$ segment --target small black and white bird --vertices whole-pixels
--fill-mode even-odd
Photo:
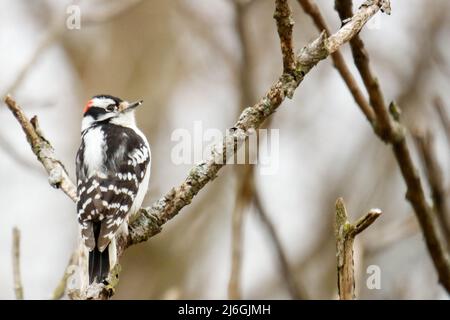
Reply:
[[[150,176],[151,156],[150,146],[144,134],[137,128],[134,114],[135,108],[142,104],[142,101],[131,103],[109,95],[97,95],[90,100],[84,108],[81,132],[81,144],[77,154],[76,163],[77,187],[78,197],[77,206],[78,220],[80,225],[82,242],[88,253],[88,262],[86,266],[90,284],[103,282],[117,261],[116,246],[117,235],[128,232],[128,219],[139,210],[147,190]]]

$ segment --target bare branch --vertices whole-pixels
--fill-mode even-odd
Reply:
[[[319,62],[327,57],[359,32],[366,22],[376,13],[380,10],[382,1],[375,1],[371,4],[360,8],[346,25],[328,38],[324,33],[318,38],[304,47],[297,57],[295,70],[289,74],[283,74],[272,86],[261,100],[253,106],[244,109],[231,131],[225,138],[222,144],[214,147],[210,157],[192,168],[183,183],[171,190],[149,208],[141,209],[138,217],[130,223],[128,238],[119,238],[117,252],[120,257],[126,248],[132,245],[146,241],[151,237],[160,232],[163,225],[177,215],[180,210],[190,203],[202,188],[217,176],[219,170],[224,166],[223,162],[224,156],[232,156],[225,152],[241,145],[246,140],[248,129],[257,129],[280,105],[288,97],[292,97],[295,90],[303,80],[305,75]],[[53,156],[53,150],[48,142],[36,133],[35,127],[28,120],[9,95],[5,100],[26,133],[33,150],[50,174],[54,168],[59,174],[58,185],[75,201],[75,188],[68,178],[63,166]],[[113,269],[107,280],[110,284],[90,290],[89,298],[108,298],[112,293],[117,282],[118,270]],[[45,158],[41,153],[42,148],[47,151]]]
[[[253,196],[254,189],[253,184],[254,173],[253,171],[254,167],[249,164],[242,166],[237,166],[235,171],[238,184],[234,209],[232,214],[231,268],[228,289],[228,295],[229,299],[241,299],[241,276],[243,249],[244,228],[243,225],[244,217]],[[235,18],[235,28],[237,37],[241,50],[241,58],[237,67],[239,79],[238,78],[237,87],[239,91],[240,98],[239,105],[240,103],[239,114],[247,106],[251,105],[257,99],[253,94],[251,77],[252,73],[250,62],[250,52],[249,41],[246,30],[246,15],[250,7],[248,2],[244,4],[242,1],[234,0]],[[248,158],[249,153],[247,148],[245,148],[245,156]]]
[[[24,298],[22,282],[21,278],[20,265],[20,230],[16,227],[13,228],[12,245],[12,249],[13,271],[14,289],[15,295],[17,300],[23,300]]]
[[[64,295],[66,291],[67,286],[67,282],[69,278],[73,273],[72,267],[77,264],[77,260],[79,259],[78,252],[76,249],[72,254],[67,265],[63,275],[57,286],[54,290],[52,296],[52,300],[57,300],[61,299]]]
[[[381,215],[381,211],[378,209],[373,209],[366,215],[358,220],[355,224],[351,224],[348,219],[348,215],[342,198],[338,198],[336,202],[336,212],[335,235],[336,239],[337,261],[338,285],[339,296],[341,300],[348,300],[355,299],[355,283],[354,272],[353,249],[353,245],[355,237],[369,226]]]
[[[447,240],[447,244],[450,244],[450,225],[449,216],[447,210],[447,199],[445,187],[443,179],[443,173],[436,157],[434,138],[433,134],[430,131],[423,134],[416,132],[414,136],[417,145],[425,168],[427,178],[431,191],[431,195],[433,202],[434,208],[440,224]]]
[[[440,119],[445,133],[447,138],[447,142],[448,142],[450,146],[450,117],[448,113],[448,111],[446,111],[445,105],[443,101],[440,97],[436,97],[434,101],[435,106]]]
[[[379,129],[378,127],[380,137],[385,141],[390,138],[387,135],[393,132],[392,125],[390,119],[379,84],[371,69],[368,55],[363,42],[360,37],[357,35],[350,40],[350,44],[355,64],[358,69],[364,83],[368,91],[371,105],[375,111],[378,121]],[[335,7],[339,14],[341,21],[344,21],[353,15],[352,8],[352,0],[335,0]]]
[[[372,126],[375,133],[384,141],[392,146],[395,157],[407,187],[406,197],[413,207],[423,232],[427,246],[438,274],[439,280],[449,293],[450,291],[450,259],[447,251],[447,247],[442,234],[442,228],[437,220],[432,208],[428,205],[420,177],[411,156],[410,150],[405,137],[406,129],[401,125],[399,107],[393,102],[389,107],[389,112],[385,105],[381,89],[376,78],[370,68],[368,55],[364,48],[363,43],[359,37],[357,40],[351,40],[350,43],[355,63],[360,73],[370,97],[370,101],[375,112],[377,121]],[[336,7],[342,19],[346,19],[351,13],[352,4],[351,0],[336,0]],[[383,8],[389,11],[389,1],[379,1]]]
[[[209,158],[192,168],[185,181],[179,186],[173,189],[163,197],[154,203],[152,207],[145,209],[139,217],[131,226],[127,246],[145,241],[160,231],[161,226],[171,219],[185,206],[189,204],[194,196],[210,181],[216,177],[223,164],[217,163],[216,159],[222,159],[227,145],[234,144],[235,140],[242,144],[245,138],[245,131],[252,128],[256,129],[278,108],[285,98],[291,96],[306,74],[320,61],[324,59],[340,45],[359,32],[364,23],[380,9],[378,2],[377,2],[369,7],[363,7],[357,12],[352,20],[346,25],[345,29],[341,29],[335,34],[330,37],[332,45],[326,47],[325,42],[326,38],[324,34],[303,48],[297,58],[296,77],[287,77],[283,76],[273,85],[262,99],[255,105],[244,110],[235,124],[233,132],[225,138],[222,146],[217,146]],[[352,23],[353,19],[357,23]]]
[[[370,123],[375,123],[375,115],[371,107],[364,96],[363,92],[360,89],[355,79],[351,73],[345,61],[343,56],[339,50],[331,55],[335,67],[338,71],[346,84],[356,102]],[[324,19],[316,3],[312,0],[298,0],[299,4],[308,15],[312,18],[314,23],[319,31],[325,31],[328,36],[331,32]]]
[[[71,181],[64,167],[60,161],[56,159],[53,148],[47,139],[45,139],[40,130],[38,123],[37,117],[33,117],[30,121],[23,112],[19,105],[8,94],[4,101],[16,118],[20,124],[34,153],[45,168],[49,176],[49,182],[53,187],[62,189],[73,201],[76,201],[77,195],[75,186]]]
[[[353,233],[355,237],[357,235],[366,229],[368,227],[382,214],[381,210],[377,209],[371,209],[367,214],[354,223],[354,228]]]
[[[244,214],[253,196],[254,190],[253,183],[253,167],[249,165],[239,168],[239,179],[241,182],[237,192],[235,207],[232,216],[232,259],[231,270],[228,289],[228,293],[229,299],[241,299],[241,293],[240,280],[242,260],[243,236],[243,229]]]
[[[292,72],[295,68],[295,57],[293,45],[293,37],[292,39],[294,22],[291,16],[291,10],[287,0],[275,0],[275,9],[274,18],[276,21],[278,33],[280,40],[280,44],[282,53],[283,61],[283,72],[288,73]]]
[[[291,295],[295,299],[306,299],[307,295],[305,291],[298,283],[292,271],[287,258],[280,239],[272,222],[266,212],[262,204],[261,199],[258,192],[255,191],[253,200],[259,216],[261,220],[267,228],[269,235],[274,245],[281,271],[283,277]]]

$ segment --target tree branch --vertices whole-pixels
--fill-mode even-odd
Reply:
[[[287,0],[275,0],[275,9],[274,18],[276,22],[278,33],[280,39],[280,43],[283,60],[283,72],[288,73],[292,72],[295,68],[295,58],[292,34],[293,36],[293,30],[294,22],[291,16],[291,10]]]
[[[12,249],[13,271],[14,291],[17,300],[23,300],[24,298],[22,282],[21,278],[20,265],[20,230],[16,227],[13,228],[12,243]]]
[[[253,182],[254,174],[254,166],[247,163],[243,165],[236,166],[235,171],[237,183],[237,189],[234,208],[232,214],[232,221],[231,225],[232,229],[231,252],[231,268],[228,289],[228,299],[241,299],[241,277],[243,250],[244,226],[244,217],[253,196],[254,190]],[[250,52],[249,41],[246,30],[246,16],[250,7],[248,3],[244,3],[238,0],[234,0],[235,22],[235,29],[237,38],[241,51],[241,58],[237,67],[238,73],[238,77],[237,88],[240,96],[239,103],[240,107],[238,111],[240,114],[243,109],[255,102],[258,98],[254,96],[252,88],[252,69],[250,63]],[[249,158],[249,150],[245,147],[245,157]]]
[[[431,190],[431,195],[435,211],[447,241],[447,245],[450,245],[450,225],[449,216],[447,210],[447,199],[445,187],[443,179],[444,176],[436,157],[435,148],[434,137],[431,132],[427,131],[426,133],[415,133],[414,138],[418,147],[426,172],[426,177]]]
[[[368,54],[365,48],[364,44],[359,35],[357,35],[350,40],[350,45],[355,64],[361,76],[365,86],[367,88],[371,105],[375,111],[377,118],[379,127],[377,129],[381,138],[386,142],[389,138],[388,134],[393,132],[392,124],[385,104],[383,95],[377,79],[376,78],[373,73],[370,66]],[[343,22],[353,15],[352,8],[352,0],[335,0],[335,7],[340,17]]]
[[[20,124],[25,134],[34,154],[35,154],[46,170],[49,176],[49,181],[50,185],[56,188],[60,188],[62,190],[75,202],[77,197],[76,187],[71,181],[64,167],[60,161],[56,159],[53,148],[49,141],[44,137],[39,127],[38,120],[36,116],[29,120],[15,100],[12,99],[11,96],[7,95],[4,100],[7,105]]]
[[[369,226],[381,215],[381,211],[378,209],[371,209],[368,214],[362,217],[354,224],[349,223],[347,212],[342,198],[338,198],[336,202],[336,211],[335,234],[336,239],[337,261],[338,285],[339,296],[341,300],[350,300],[355,299],[355,283],[354,272],[353,249],[353,245],[355,237]]]
[[[376,115],[376,125],[372,124],[372,128],[379,138],[392,146],[395,157],[407,187],[406,197],[413,207],[422,229],[428,250],[431,256],[439,277],[441,283],[450,293],[450,259],[447,251],[447,247],[442,234],[442,229],[433,212],[433,209],[428,205],[420,177],[411,156],[411,153],[405,137],[406,130],[400,122],[400,116],[399,107],[393,102],[389,107],[389,113],[386,107],[380,87],[376,78],[370,68],[368,55],[360,38],[350,42],[355,63],[362,78],[369,94],[371,103]],[[351,0],[335,0],[336,8],[342,19],[347,19],[348,16],[352,14],[352,4]],[[379,2],[388,13],[390,9],[388,1]]]
[[[445,105],[443,101],[440,97],[436,97],[434,103],[442,125],[444,130],[445,136],[446,134],[448,144],[450,145],[450,118],[448,114],[445,109]]]
[[[118,241],[117,253],[120,257],[126,248],[132,245],[146,241],[151,237],[160,232],[163,225],[177,215],[182,208],[191,203],[192,200],[205,185],[216,177],[219,171],[224,165],[223,160],[225,156],[231,156],[225,152],[239,146],[245,141],[248,129],[256,129],[279,107],[286,97],[292,98],[295,90],[303,80],[305,75],[319,62],[335,52],[342,45],[356,35],[371,17],[380,10],[383,1],[377,0],[371,4],[360,8],[348,23],[334,34],[327,38],[324,32],[315,40],[304,47],[297,56],[295,69],[289,74],[283,74],[272,86],[261,100],[253,106],[244,109],[230,133],[226,135],[222,144],[215,147],[211,153],[210,157],[192,168],[183,183],[172,189],[149,208],[141,209],[137,219],[130,222],[128,237],[121,237]],[[17,106],[14,100],[8,96],[5,101],[24,129],[34,152],[49,173],[54,169],[60,173],[59,186],[73,199],[70,186],[75,190],[60,162],[54,159],[53,150],[48,142],[36,133],[36,131]],[[112,293],[113,288],[109,285],[104,287],[99,286],[98,290],[91,292],[91,298],[108,298]],[[113,270],[108,277],[109,283],[116,282],[117,270]],[[49,150],[51,155],[43,157],[41,153],[42,149]],[[35,145],[47,147],[36,148]]]
[[[232,300],[241,299],[241,276],[242,256],[244,223],[244,214],[253,196],[254,191],[253,180],[253,168],[248,164],[244,165],[239,172],[243,174],[239,176],[239,181],[240,181],[234,210],[232,216],[232,259],[230,276],[228,290],[228,297]]]
[[[53,300],[57,300],[61,299],[64,295],[66,291],[67,287],[67,282],[70,276],[73,275],[73,266],[76,265],[79,258],[77,249],[72,254],[67,265],[63,275],[57,285],[53,292],[52,297]]]
[[[335,67],[338,71],[346,84],[357,104],[370,123],[375,123],[375,115],[372,108],[367,101],[359,87],[355,79],[351,73],[347,65],[341,52],[338,50],[330,56],[331,57]],[[304,11],[312,18],[314,23],[319,31],[325,31],[328,36],[331,32],[324,19],[316,3],[312,0],[298,0],[298,2]]]
[[[279,237],[273,224],[265,210],[262,204],[261,199],[258,192],[255,190],[253,201],[257,210],[259,217],[266,227],[269,235],[274,245],[282,275],[288,287],[289,292],[294,299],[306,299],[307,295],[305,291],[302,287],[298,285],[296,278],[292,271],[287,258]]]

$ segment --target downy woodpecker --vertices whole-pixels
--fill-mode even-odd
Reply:
[[[143,133],[137,128],[134,114],[135,108],[142,104],[142,101],[131,103],[109,95],[96,95],[84,107],[81,134],[81,142],[76,159],[77,190],[78,194],[77,210],[81,233],[81,241],[88,253],[88,262],[85,267],[89,278],[89,284],[104,282],[109,272],[117,263],[116,244],[117,235],[128,232],[128,219],[138,211],[147,192],[150,175],[151,154],[148,142]]]

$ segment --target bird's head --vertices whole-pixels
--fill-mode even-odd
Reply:
[[[143,101],[129,102],[113,96],[107,95],[96,95],[89,100],[84,108],[83,112],[82,131],[96,124],[109,122],[115,124],[123,126],[135,126],[135,121],[134,112],[135,108],[141,105]]]

